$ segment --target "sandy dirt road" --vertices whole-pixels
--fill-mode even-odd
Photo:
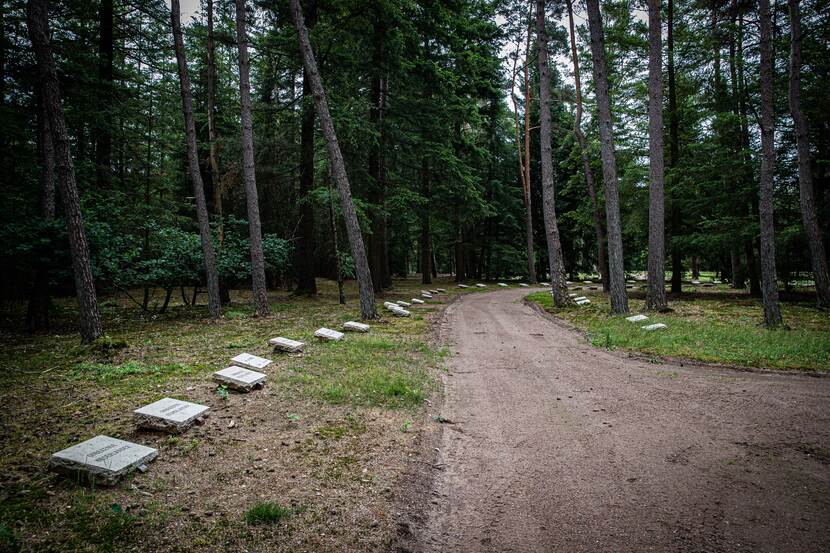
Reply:
[[[590,347],[581,335],[550,320],[521,302],[528,289],[514,289],[467,296],[448,307],[442,324],[453,354],[441,414],[454,424],[444,424],[437,445],[439,452],[418,499],[413,500],[400,551],[425,552],[781,552],[830,552],[830,378],[759,373],[652,363],[631,359]]]

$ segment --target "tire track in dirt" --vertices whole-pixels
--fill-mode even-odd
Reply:
[[[634,551],[721,552],[830,551],[830,380],[806,376],[741,372],[724,369],[658,364],[624,358],[590,347],[578,333],[551,322],[520,301],[529,291],[519,289],[469,295],[447,307],[445,326],[452,354],[442,415],[455,423],[443,427],[428,496],[410,507],[409,535],[399,543],[399,550],[418,552],[611,552]]]

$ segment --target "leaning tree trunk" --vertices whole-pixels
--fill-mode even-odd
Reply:
[[[248,50],[248,43],[245,20],[245,0],[236,0],[236,28],[239,57],[240,96],[242,131],[243,168],[249,229],[252,287],[256,316],[265,316],[269,315],[269,309],[266,285],[265,266],[262,239],[254,156],[250,87],[250,74]]]
[[[545,0],[536,0],[536,17],[538,60],[540,87],[539,105],[540,111],[540,135],[541,183],[543,198],[543,212],[546,235],[552,291],[555,305],[561,307],[571,303],[568,296],[563,257],[555,208],[555,195],[553,179],[553,172],[551,140],[550,89],[550,81],[547,44],[548,40],[545,24]]]
[[[75,283],[79,306],[80,334],[84,342],[94,341],[103,334],[89,252],[71,155],[69,139],[61,103],[58,75],[51,48],[47,4],[46,0],[29,0],[27,8],[27,24],[38,67],[43,103],[54,153],[58,187],[63,201]]]
[[[312,48],[304,22],[299,0],[290,0],[292,17],[298,32],[301,55],[311,83],[315,102],[322,131],[325,138],[333,177],[340,195],[345,224],[356,269],[360,297],[361,315],[362,319],[372,319],[377,317],[372,280],[360,227],[352,197],[348,178],[323,87]]]
[[[759,0],[760,46],[761,131],[761,141],[762,153],[760,177],[760,190],[759,197],[761,278],[765,325],[769,328],[775,328],[782,324],[776,277],[773,208],[773,184],[775,155],[774,146],[774,105],[773,94],[774,66],[772,36],[772,25],[769,0]]]
[[[609,276],[611,304],[613,314],[628,314],[628,302],[626,294],[620,214],[617,171],[614,148],[612,122],[605,53],[602,21],[599,8],[599,0],[586,0],[589,19],[594,79],[596,91],[601,152],[605,190],[609,261]]]
[[[588,154],[588,148],[585,136],[581,129],[582,114],[583,110],[580,73],[576,43],[573,13],[572,0],[567,0],[568,20],[570,35],[571,54],[574,73],[576,111],[574,121],[574,133],[578,143],[589,196],[592,203],[595,232],[598,245],[598,264],[603,290],[607,292],[610,288],[608,273],[607,242],[603,218],[597,196],[593,174]]]
[[[800,89],[802,57],[802,39],[799,0],[789,0],[791,39],[789,94],[790,111],[794,122],[798,157],[798,168],[800,191],[800,200],[803,224],[809,243],[817,297],[818,308],[830,308],[830,277],[828,271],[825,248],[817,218],[811,168],[807,124],[800,103]]]
[[[648,286],[646,297],[646,310],[666,310],[665,274],[664,263],[664,220],[665,214],[664,185],[663,134],[662,101],[662,53],[660,0],[648,0],[649,26],[649,143],[650,165],[649,214]]]
[[[171,23],[180,82],[183,116],[185,127],[187,155],[190,175],[193,188],[200,236],[204,259],[208,294],[208,306],[211,317],[216,318],[221,317],[221,306],[215,254],[212,241],[204,190],[198,159],[195,126],[193,117],[189,75],[185,53],[180,20],[180,0],[171,0]]]

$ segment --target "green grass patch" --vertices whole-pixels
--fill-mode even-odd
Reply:
[[[774,369],[796,369],[818,371],[830,370],[830,314],[820,311],[809,305],[794,303],[782,303],[782,312],[788,330],[768,330],[760,324],[763,317],[760,302],[751,298],[742,299],[723,298],[682,300],[669,303],[674,312],[659,314],[649,314],[649,320],[638,323],[627,322],[624,317],[611,315],[608,297],[599,293],[587,294],[593,303],[587,306],[556,309],[548,292],[529,294],[528,299],[585,331],[592,345],[608,349],[620,349],[662,356],[672,356],[708,362]],[[644,312],[644,300],[629,299],[631,314]],[[665,323],[669,328],[649,333],[641,329],[642,324]]]
[[[294,513],[293,509],[285,507],[273,502],[262,502],[247,510],[244,516],[245,520],[248,524],[254,525],[273,524],[289,517]]]

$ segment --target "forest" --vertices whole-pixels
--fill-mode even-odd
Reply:
[[[124,293],[147,314],[165,311],[172,295],[208,303],[214,317],[233,289],[250,289],[257,314],[267,314],[266,289],[289,289],[300,295],[316,294],[315,277],[359,280],[362,297],[394,287],[393,278],[420,273],[425,284],[438,275],[452,273],[457,281],[519,277],[534,282],[599,274],[617,312],[625,312],[624,274],[648,271],[652,307],[665,308],[662,269],[669,278],[671,295],[683,293],[683,274],[707,271],[765,301],[767,324],[777,326],[777,291],[815,280],[818,305],[830,302],[824,245],[829,231],[828,101],[827,6],[823,2],[755,3],[743,1],[671,2],[663,6],[630,2],[547,3],[539,27],[531,1],[349,2],[310,0],[299,7],[329,115],[321,118],[289,5],[284,2],[208,2],[187,6],[186,17],[157,1],[45,2],[7,2],[2,15],[2,232],[2,300],[27,302],[23,324],[32,332],[49,328],[50,298],[78,295],[83,339],[102,336],[95,296]],[[334,131],[342,165],[337,168],[328,149]]]

